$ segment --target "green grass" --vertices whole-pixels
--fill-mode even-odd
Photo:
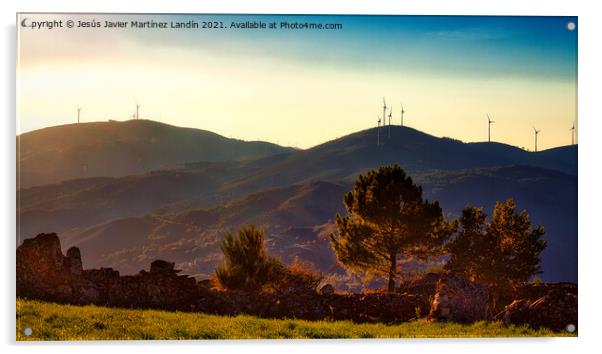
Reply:
[[[139,310],[117,309],[93,306],[72,306],[22,299],[18,299],[16,306],[16,319],[17,340],[125,340],[204,339],[277,339],[300,338],[397,338],[420,337],[482,337],[567,336],[575,334],[555,333],[546,329],[535,330],[528,327],[507,327],[495,322],[480,322],[469,325],[450,323],[433,323],[421,320],[409,322],[398,325],[374,324],[357,324],[347,321],[316,321],[265,319],[243,315],[233,317],[209,315],[197,313],[171,312],[151,310]],[[25,336],[22,331],[28,327],[32,329],[32,336]]]

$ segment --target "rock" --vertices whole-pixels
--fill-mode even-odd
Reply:
[[[83,268],[81,258],[80,250],[76,247],[72,247],[68,249],[67,254],[66,264],[71,274],[74,274],[81,275],[83,271]]]
[[[210,279],[203,279],[199,281],[198,280],[198,285],[202,287],[207,289],[211,289],[213,286],[212,280]]]
[[[55,234],[40,234],[34,238],[25,240],[23,244],[17,248],[17,295],[45,300],[78,304],[94,304],[110,306],[135,307],[151,307],[169,310],[190,310],[198,294],[199,287],[194,279],[184,275],[179,276],[174,263],[158,260],[151,263],[150,272],[143,271],[138,275],[121,277],[118,272],[110,268],[83,270],[79,248],[72,247],[67,252],[67,256],[62,255],[59,237]]]
[[[420,316],[424,317],[429,315],[431,304],[435,294],[438,282],[442,275],[441,273],[427,273],[422,277],[406,282],[401,283],[398,292],[412,295],[417,297],[420,301]]]
[[[577,309],[577,293],[569,290],[560,288],[550,290],[545,296],[535,300],[521,299],[513,301],[510,305],[506,306],[502,312],[495,316],[495,320],[501,320],[506,324],[523,325],[527,324],[534,328],[542,327],[546,327],[555,331],[561,331],[566,329],[570,325],[574,325],[576,330],[578,316]]]
[[[43,300],[49,300],[63,302],[70,301],[73,294],[71,286],[71,276],[72,276],[67,258],[62,255],[59,238],[54,232],[49,234],[40,234],[32,239],[26,239],[21,246],[18,247],[16,253],[16,282],[17,294],[21,296],[39,298]]]
[[[451,321],[465,323],[469,323],[488,319],[488,303],[489,299],[488,292],[485,286],[473,283],[464,278],[451,273],[442,276],[438,281],[434,298],[431,304],[429,318],[433,320],[444,321]]]
[[[334,287],[330,284],[326,284],[319,289],[319,293],[323,295],[333,295],[335,291],[334,292]]]
[[[410,286],[429,286],[436,285],[440,279],[442,275],[443,274],[437,273],[431,273],[433,272],[425,274],[423,277],[414,280],[410,282]]]
[[[162,260],[156,260],[151,263],[150,272],[153,273],[176,273],[180,271],[178,270],[174,270],[175,266],[175,263]]]
[[[30,268],[33,266],[41,271],[54,273],[56,272],[60,272],[63,266],[64,258],[61,251],[59,237],[54,233],[48,234],[40,234],[32,239],[26,239],[21,246],[18,247],[17,252],[17,269],[22,268]]]

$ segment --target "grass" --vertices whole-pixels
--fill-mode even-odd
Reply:
[[[119,309],[91,306],[72,306],[22,299],[17,299],[16,328],[17,340],[149,340],[202,339],[254,339],[325,338],[404,338],[427,337],[516,337],[539,336],[575,336],[568,333],[555,333],[547,329],[534,329],[527,327],[506,326],[495,322],[480,322],[468,325],[452,323],[433,323],[422,320],[413,321],[397,325],[375,324],[358,324],[347,321],[307,321],[290,319],[265,319],[244,315],[232,317],[194,313],[172,312],[152,310],[139,310]],[[30,336],[25,336],[23,332],[25,328],[31,328],[32,332]]]

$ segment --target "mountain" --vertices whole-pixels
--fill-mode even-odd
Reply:
[[[19,183],[22,188],[60,182],[65,180],[90,177],[111,177],[124,176],[176,166],[186,162],[203,161],[220,161],[253,159],[294,150],[265,142],[248,142],[227,138],[211,132],[197,129],[177,127],[149,120],[131,120],[122,122],[114,121],[73,124],[51,127],[22,134],[17,137],[17,142]]]
[[[121,219],[86,228],[69,230],[61,234],[65,248],[76,245],[90,255],[86,260],[88,267],[112,266],[126,272],[134,272],[154,258],[163,257],[176,261],[187,273],[208,276],[221,259],[219,244],[225,232],[250,223],[266,227],[270,251],[288,262],[297,256],[312,262],[326,273],[337,266],[327,239],[328,233],[333,231],[335,214],[344,214],[343,195],[352,188],[352,184],[316,181],[302,184],[264,190],[212,208],[190,209],[173,213],[139,216]],[[420,176],[416,182],[423,187],[426,198],[438,200],[449,218],[457,217],[465,205],[483,206],[490,215],[494,202],[514,198],[521,210],[526,209],[530,214],[533,225],[545,225],[548,246],[543,254],[544,280],[576,280],[577,183],[577,177],[560,172],[525,166],[507,166],[431,173]]]
[[[184,210],[177,213],[124,218],[82,229],[75,229],[64,232],[60,235],[64,247],[78,246],[84,253],[89,254],[84,261],[86,267],[112,266],[126,273],[135,273],[155,258],[163,258],[178,262],[178,266],[188,274],[208,276],[222,258],[219,246],[225,232],[235,230],[242,225],[255,224],[265,227],[268,235],[268,249],[289,263],[297,256],[310,261],[327,270],[335,265],[335,259],[329,247],[327,238],[328,224],[332,224],[335,214],[343,212],[342,196],[348,189],[346,185],[324,182],[314,182],[306,184],[272,189],[250,194],[240,199],[213,208]]]
[[[247,176],[239,181],[238,186],[244,189],[272,186],[277,178],[276,185],[285,185],[314,179],[333,180],[353,180],[361,172],[381,165],[398,164],[412,175],[434,170],[455,170],[482,167],[517,165],[526,165],[560,171],[572,175],[577,175],[577,146],[567,146],[535,153],[525,151],[509,145],[498,143],[467,143],[447,138],[438,138],[407,127],[391,126],[391,139],[384,139],[384,145],[376,147],[377,133],[376,128],[362,131],[319,145],[313,148],[275,157],[269,157],[249,162],[260,166],[267,165],[256,174]]]
[[[124,272],[135,272],[154,258],[173,259],[186,273],[207,276],[221,259],[219,244],[226,231],[251,223],[267,227],[269,250],[288,262],[298,256],[314,263],[324,272],[336,271],[336,263],[326,235],[333,230],[334,215],[344,212],[341,196],[350,189],[357,175],[380,165],[396,163],[402,166],[424,190],[426,198],[439,200],[449,218],[457,216],[465,205],[483,206],[489,214],[494,203],[511,197],[530,214],[534,225],[544,225],[548,246],[543,255],[544,270],[543,279],[557,281],[577,281],[577,146],[568,146],[532,153],[501,143],[466,143],[446,138],[438,138],[407,127],[391,127],[391,139],[384,139],[384,146],[376,147],[376,128],[362,131],[304,150],[287,151],[253,159],[218,161],[198,161],[171,168],[120,177],[95,177],[20,189],[17,194],[19,205],[18,234],[29,237],[39,232],[58,231],[65,247],[76,245],[87,255],[85,267],[112,266]]]
[[[319,180],[335,182],[342,181],[350,183],[362,172],[386,164],[399,164],[415,179],[426,173],[434,171],[450,171],[473,168],[516,165],[540,167],[573,175],[577,174],[577,146],[569,146],[533,153],[499,143],[463,143],[456,140],[435,137],[407,127],[391,127],[391,139],[386,139],[384,146],[376,147],[376,129],[371,129],[352,134],[309,149],[271,155],[253,160],[237,161],[189,163],[181,167],[118,178],[92,178],[30,188],[23,188],[18,191],[20,222],[18,226],[23,234],[34,234],[51,229],[58,232],[75,227],[90,225],[121,217],[139,216],[160,210],[173,211],[196,207],[208,207],[241,197],[247,194],[271,188],[282,187]]]

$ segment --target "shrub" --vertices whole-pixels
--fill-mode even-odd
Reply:
[[[249,226],[241,228],[236,234],[228,233],[220,246],[225,258],[223,264],[217,267],[216,272],[216,278],[219,284],[223,288],[232,290],[255,291],[260,291],[275,275],[275,273],[279,272],[282,265],[277,259],[271,256],[266,252],[264,243],[265,241],[264,231],[254,226]]]
[[[248,226],[238,230],[237,234],[227,233],[221,247],[225,258],[223,264],[216,269],[215,276],[212,280],[213,285],[219,288],[232,290],[255,291],[268,290],[280,293],[299,292],[315,292],[317,287],[323,278],[321,273],[310,263],[296,257],[291,265],[286,266],[276,258],[268,254],[265,248],[265,240],[264,231],[254,226]]]
[[[273,279],[270,279],[269,284],[270,290],[271,290],[281,293],[298,292],[315,292],[323,279],[323,275],[310,262],[304,261],[297,257],[296,257],[290,265],[285,267],[283,266],[279,267],[277,271],[273,273]]]

